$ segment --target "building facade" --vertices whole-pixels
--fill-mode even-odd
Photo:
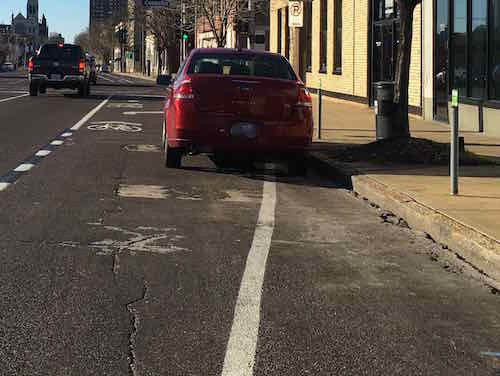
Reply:
[[[90,9],[89,16],[90,14],[89,27],[91,29],[96,26],[105,24],[106,23],[116,21],[117,18],[121,18],[126,14],[127,8],[127,0],[90,0],[89,3]]]
[[[446,123],[450,121],[450,95],[453,88],[460,89],[460,129],[500,135],[500,0],[423,0],[414,13],[412,49],[410,71],[409,98],[410,111],[427,119]],[[374,99],[373,84],[378,81],[393,80],[399,43],[400,20],[396,0],[303,0],[304,23],[302,28],[288,28],[289,0],[271,0],[271,51],[280,53],[288,58],[307,86],[314,92],[321,86],[323,94],[373,105]]]
[[[16,16],[12,15],[12,19],[11,23],[13,32],[19,36],[29,36],[42,42],[48,39],[48,30],[47,21],[44,14],[41,20],[39,18],[39,11],[38,0],[27,0],[26,17],[20,13]]]

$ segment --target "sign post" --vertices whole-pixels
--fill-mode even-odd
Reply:
[[[458,137],[459,129],[459,122],[458,99],[458,90],[454,89],[452,92],[453,121],[451,136],[451,140],[450,165],[450,175],[451,191],[451,195],[458,195],[458,180],[459,158],[459,141]]]

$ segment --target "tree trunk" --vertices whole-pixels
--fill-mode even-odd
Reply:
[[[413,26],[413,16],[415,5],[412,1],[400,1],[398,3],[400,9],[401,31],[398,57],[396,66],[395,81],[394,96],[395,116],[394,121],[395,133],[397,137],[410,137],[409,129],[408,108],[408,94],[411,53],[412,36]]]

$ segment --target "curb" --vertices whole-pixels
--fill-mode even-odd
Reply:
[[[383,208],[390,211],[400,218],[404,219],[411,228],[427,233],[437,242],[446,246],[469,263],[492,279],[496,288],[500,285],[500,241],[485,234],[480,231],[418,201],[409,195],[395,190],[371,177],[365,175],[361,172],[347,165],[330,158],[322,152],[310,152],[308,158],[311,165],[327,176],[344,182],[347,187],[356,193]]]

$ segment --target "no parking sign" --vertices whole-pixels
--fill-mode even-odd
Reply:
[[[303,2],[301,1],[290,1],[289,4],[289,26],[292,27],[296,27],[300,28],[303,27]]]

